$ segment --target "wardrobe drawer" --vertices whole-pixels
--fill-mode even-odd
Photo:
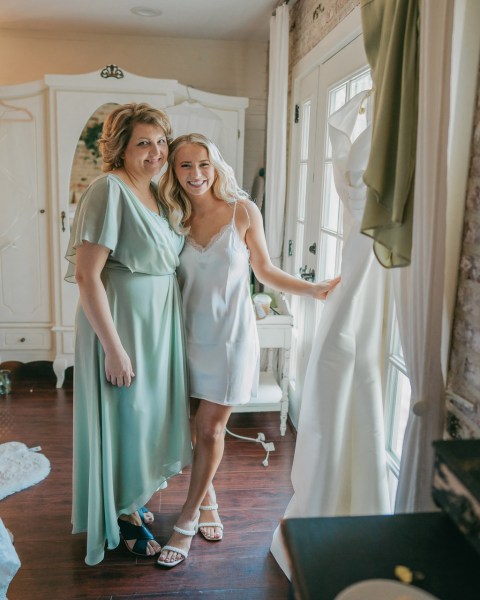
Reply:
[[[8,350],[11,349],[51,349],[51,334],[50,330],[19,330],[9,329],[7,330],[3,330],[0,334],[0,348]]]

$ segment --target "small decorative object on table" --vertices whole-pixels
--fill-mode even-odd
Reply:
[[[270,308],[272,299],[269,295],[262,293],[257,293],[252,298],[254,304],[255,312],[257,320],[262,319],[266,317],[270,314]]]

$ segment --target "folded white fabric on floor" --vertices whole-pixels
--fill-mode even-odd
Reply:
[[[0,445],[0,500],[7,496],[31,486],[43,480],[50,473],[50,462],[44,455],[38,452],[39,448],[29,449],[25,444],[18,442],[8,442]]]

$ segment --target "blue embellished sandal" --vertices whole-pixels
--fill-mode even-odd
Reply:
[[[151,532],[143,525],[139,526],[122,519],[118,519],[118,523],[121,536],[128,550],[134,555],[146,557],[154,556],[153,554],[149,555],[146,552],[148,542],[155,540],[155,539]],[[132,540],[136,540],[134,545],[131,548],[127,542]],[[154,553],[159,555],[161,549]]]
[[[147,506],[140,507],[137,511],[140,517],[141,521],[145,524],[149,525],[154,522],[154,516]]]

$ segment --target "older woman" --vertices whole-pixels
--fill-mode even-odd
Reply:
[[[105,547],[117,548],[121,536],[132,553],[143,556],[154,556],[161,548],[144,524],[146,510],[144,505],[161,485],[191,460],[183,328],[178,287],[175,272],[184,240],[170,226],[167,216],[172,207],[165,211],[158,199],[152,179],[159,174],[167,159],[170,124],[164,113],[144,103],[119,106],[106,118],[100,143],[106,173],[93,181],[81,199],[75,217],[66,258],[70,261],[66,279],[78,282],[80,298],[76,319],[74,386],[73,533],[87,531],[86,564],[93,565],[103,560]]]

